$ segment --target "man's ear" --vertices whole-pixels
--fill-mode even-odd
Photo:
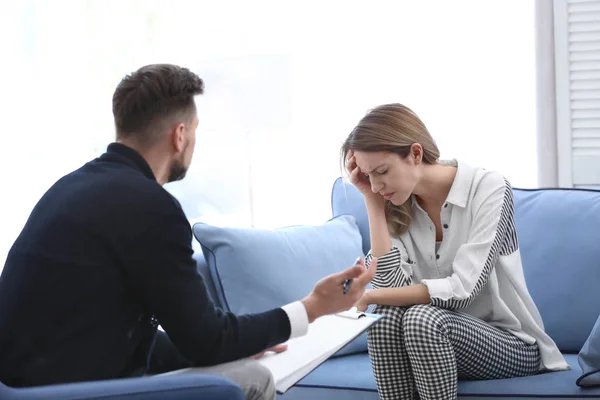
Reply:
[[[180,153],[183,152],[185,141],[184,135],[185,131],[185,126],[182,122],[178,124],[174,125],[170,134],[172,141],[173,147],[176,153]]]

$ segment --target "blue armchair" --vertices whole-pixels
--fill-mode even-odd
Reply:
[[[230,380],[224,377],[200,374],[181,374],[177,375],[120,379],[105,381],[85,382],[37,387],[25,388],[10,388],[0,383],[0,400],[89,400],[93,399],[120,400],[161,400],[165,399],[174,400],[245,400],[246,398],[240,387]]]

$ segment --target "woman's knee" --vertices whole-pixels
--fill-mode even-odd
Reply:
[[[384,316],[377,324],[373,325],[373,328],[380,327],[378,328],[402,327],[402,322],[406,308],[402,307],[390,306],[385,306],[379,305],[375,308],[374,313]]]
[[[416,305],[408,308],[404,315],[403,322],[403,332],[406,340],[417,339],[417,340],[435,335],[439,332],[439,328],[443,326],[446,314],[446,310],[430,305],[425,304],[423,305]]]
[[[390,306],[377,306],[373,313],[382,315],[383,317],[380,321],[371,327],[368,332],[368,339],[369,343],[374,343],[388,340],[401,335],[402,333],[402,321],[406,308]]]

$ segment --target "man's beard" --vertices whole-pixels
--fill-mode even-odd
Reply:
[[[185,177],[186,173],[187,173],[188,167],[185,166],[183,162],[183,157],[180,157],[182,158],[178,160],[174,160],[170,168],[169,176],[168,178],[168,182],[173,182],[181,180]]]

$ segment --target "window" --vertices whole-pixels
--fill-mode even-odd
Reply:
[[[559,182],[560,186],[600,187],[600,1],[564,0],[554,0],[554,28],[556,83],[557,127]]]
[[[121,76],[147,63],[168,62],[184,65],[199,73],[206,82],[206,94],[198,99],[200,118],[195,158],[186,180],[166,186],[181,201],[190,220],[229,225],[271,228],[288,225],[322,223],[330,217],[330,190],[334,179],[340,175],[339,146],[367,109],[386,102],[402,102],[419,114],[438,142],[444,157],[453,157],[503,172],[514,186],[531,187],[536,186],[534,21],[532,0],[485,2],[477,0],[398,2],[329,1],[315,2],[238,1],[234,2],[110,0],[12,1],[0,14],[0,30],[13,60],[0,66],[9,86],[5,89],[4,132],[0,140],[0,162],[7,176],[0,214],[0,261],[4,258],[36,201],[56,179],[102,152],[113,137],[111,95]]]

